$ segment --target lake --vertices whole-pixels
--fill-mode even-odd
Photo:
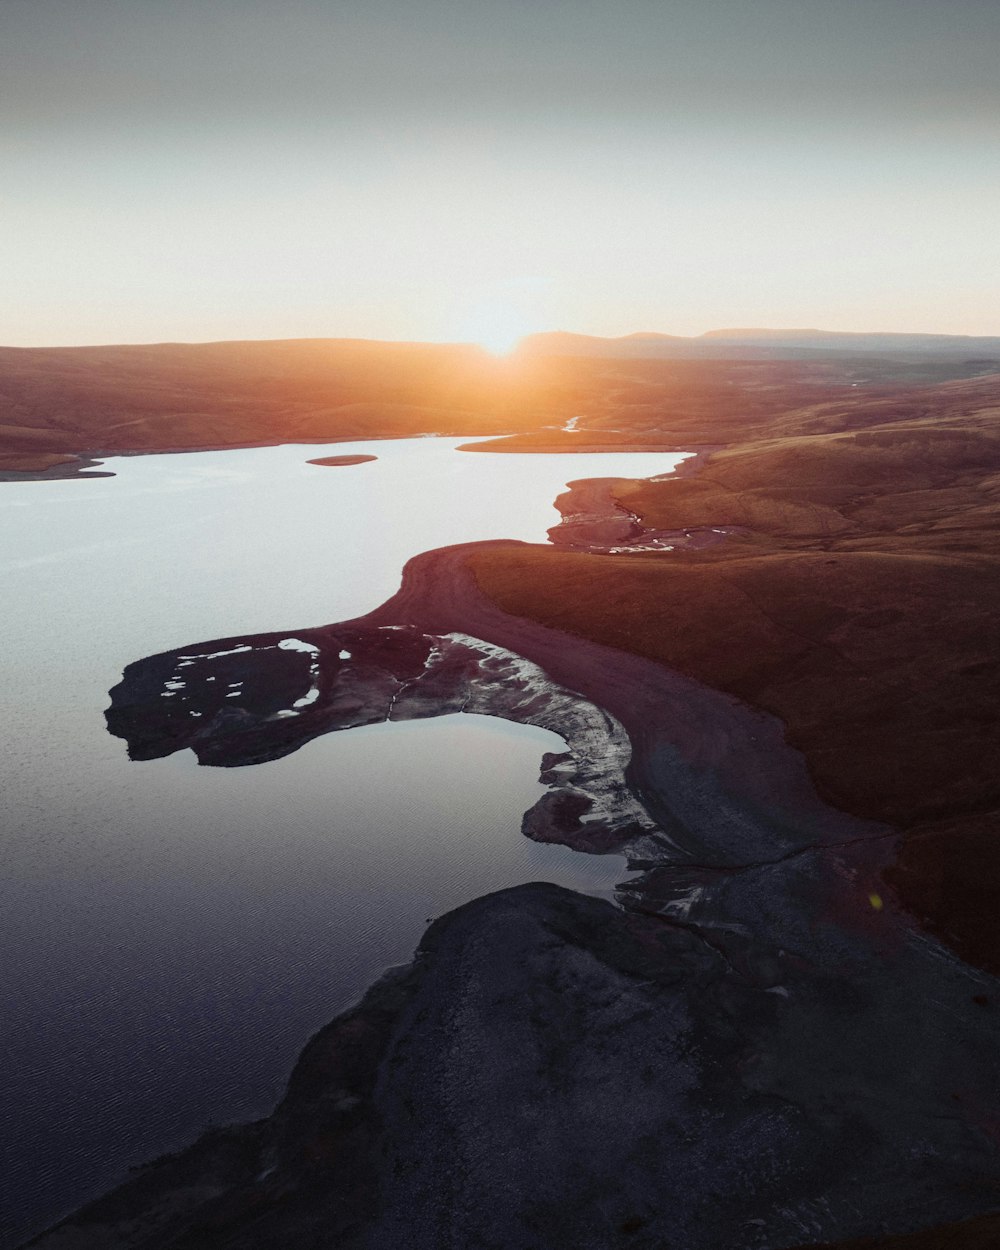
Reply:
[[[221,637],[325,624],[364,614],[394,593],[407,558],[452,543],[503,537],[543,543],[558,514],[551,505],[570,479],[667,474],[684,458],[681,453],[495,454],[457,452],[461,438],[109,458],[113,478],[0,484],[0,570],[3,574],[6,675],[3,820],[6,868],[0,891],[3,1095],[0,1159],[7,1205],[0,1218],[0,1245],[9,1245],[117,1181],[128,1167],[186,1143],[208,1124],[255,1117],[271,1109],[307,1036],[352,1002],[385,967],[408,959],[429,918],[489,891],[535,879],[607,896],[623,872],[623,861],[530,842],[519,833],[521,816],[545,790],[538,780],[540,756],[563,747],[555,733],[465,713],[424,721],[374,725],[317,739],[287,758],[245,769],[199,768],[190,752],[144,763],[128,762],[122,742],[106,733],[102,712],[125,664],[160,651]],[[305,461],[329,453],[378,457],[352,467],[318,467]]]

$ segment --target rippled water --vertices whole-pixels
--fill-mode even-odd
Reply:
[[[519,834],[520,814],[537,799],[539,757],[562,743],[547,731],[469,715],[362,728],[313,741],[294,755],[253,769],[199,769],[189,753],[147,763],[128,763],[121,742],[105,733],[101,712],[124,664],[160,650],[229,635],[321,624],[365,613],[396,591],[403,562],[417,552],[456,542],[503,537],[540,541],[558,518],[550,503],[573,477],[667,474],[681,457],[669,454],[559,456],[458,453],[459,440],[419,440],[337,446],[336,453],[375,453],[377,462],[343,469],[306,465],[330,446],[111,459],[112,479],[0,485],[0,567],[5,585],[4,879],[0,889],[3,1103],[0,1109],[0,1172],[8,1198],[0,1233],[4,1245],[117,1180],[127,1166],[184,1143],[205,1124],[260,1115],[271,1107],[306,1037],[350,1002],[388,965],[408,958],[428,919],[490,890],[539,878],[598,893],[610,890],[623,863],[532,843]]]

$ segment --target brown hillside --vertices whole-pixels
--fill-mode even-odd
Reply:
[[[840,808],[897,825],[907,836],[891,879],[907,905],[966,958],[1000,972],[1000,936],[992,922],[1000,905],[1000,839],[994,816],[1000,806],[1000,645],[1000,388],[995,381],[952,384],[924,392],[906,407],[858,402],[859,411],[844,413],[847,427],[869,426],[864,433],[802,435],[790,419],[794,433],[718,452],[697,475],[666,482],[619,483],[616,497],[648,527],[741,526],[744,532],[703,550],[600,556],[535,548],[483,551],[471,558],[482,589],[505,610],[657,660],[776,714],[786,723],[789,742],[803,751],[820,792]]]

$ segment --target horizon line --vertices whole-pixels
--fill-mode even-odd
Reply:
[[[523,344],[533,339],[556,338],[582,339],[598,342],[626,342],[631,340],[654,339],[686,343],[696,343],[733,337],[765,336],[770,338],[815,336],[835,338],[879,337],[940,339],[945,340],[986,340],[1000,338],[1000,329],[994,334],[976,334],[915,330],[870,329],[862,330],[828,330],[816,327],[724,326],[689,335],[653,330],[640,330],[619,334],[598,334],[557,328],[531,332],[520,337],[507,352],[496,353],[473,339],[416,339],[345,335],[322,335],[193,339],[178,338],[83,342],[71,343],[0,344],[0,350],[32,351],[97,349],[123,347],[212,346],[245,343],[359,343],[410,346],[475,348],[491,355],[514,356]]]

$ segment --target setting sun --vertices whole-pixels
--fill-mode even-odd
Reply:
[[[482,335],[478,338],[479,345],[492,355],[500,357],[512,354],[523,335],[519,333],[511,334],[498,332],[496,334]]]
[[[551,319],[547,305],[551,284],[545,277],[525,273],[516,274],[486,282],[466,292],[464,299],[459,299],[453,315],[454,337],[460,341],[476,343],[492,355],[503,356],[510,354],[525,336],[551,327]]]
[[[532,328],[517,316],[504,315],[507,310],[491,310],[480,310],[480,315],[473,317],[462,326],[461,339],[477,343],[493,356],[506,356],[510,354],[525,335],[530,333]]]

